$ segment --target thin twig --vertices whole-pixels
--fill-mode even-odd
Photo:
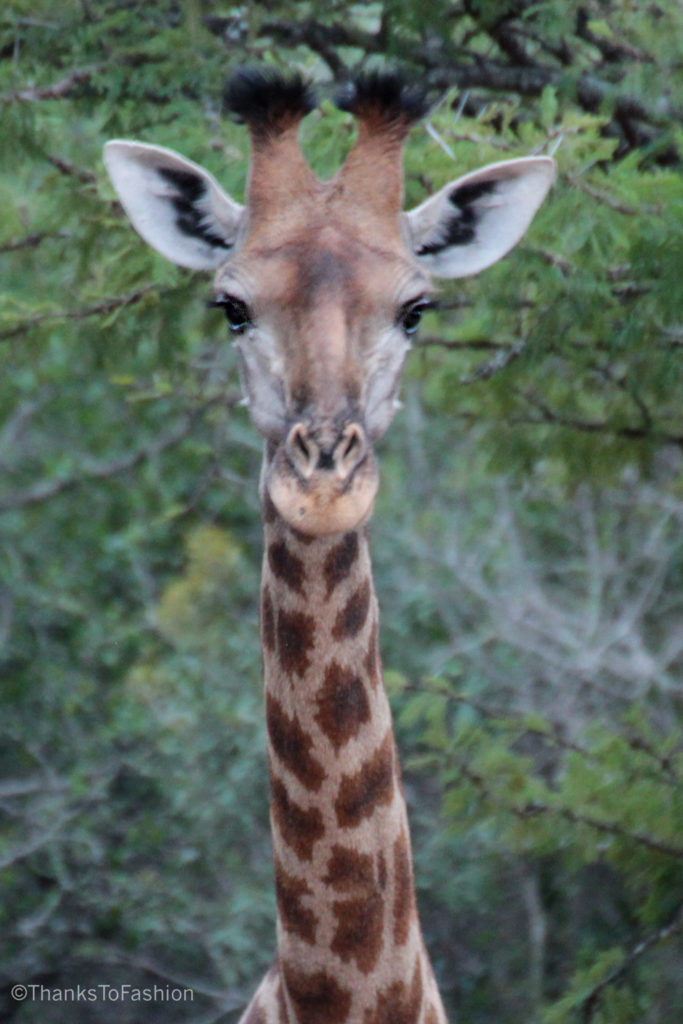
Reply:
[[[647,952],[655,946],[681,932],[683,924],[683,905],[679,905],[670,921],[637,944],[623,959],[619,965],[614,968],[590,990],[581,1003],[583,1024],[589,1024],[593,1019],[601,997],[605,990],[616,982]]]
[[[582,825],[601,833],[643,846],[655,852],[679,860],[683,859],[683,847],[676,846],[668,842],[656,839],[644,833],[632,831],[618,824],[576,812],[570,808],[561,806],[556,807],[540,801],[529,802],[523,806],[510,806],[491,794],[483,777],[472,769],[459,757],[455,762],[461,775],[474,785],[486,799],[491,800],[502,810],[514,815],[518,819],[524,821],[543,815],[562,818],[574,825]]]
[[[548,406],[537,396],[528,391],[517,392],[539,412],[538,416],[518,416],[512,421],[516,424],[539,425],[543,424],[559,426],[586,433],[603,433],[632,440],[649,440],[683,447],[683,434],[670,434],[660,430],[646,428],[642,425],[617,427],[604,420],[580,420],[557,413]]]
[[[7,340],[27,332],[33,328],[47,322],[58,322],[62,320],[81,320],[94,316],[105,315],[117,309],[121,309],[134,304],[141,300],[144,296],[155,290],[156,285],[149,285],[126,294],[111,297],[93,305],[73,310],[55,310],[34,314],[16,324],[12,327],[0,332],[0,340]],[[163,295],[163,290],[159,290],[159,294]]]
[[[183,441],[189,436],[197,420],[210,408],[219,404],[231,406],[236,405],[240,400],[240,394],[228,395],[221,394],[208,399],[174,423],[170,429],[158,437],[154,442],[127,453],[112,461],[83,467],[78,473],[41,482],[33,487],[22,491],[17,491],[0,500],[0,512],[34,506],[90,481],[109,479],[127,472],[144,462],[154,458]]]
[[[521,339],[512,345],[501,347],[500,351],[489,360],[479,366],[471,373],[460,377],[460,383],[467,385],[483,380],[487,380],[495,374],[508,366],[520,356],[524,350],[526,343],[526,339]]]
[[[586,826],[599,832],[642,845],[655,852],[679,859],[683,859],[683,847],[676,846],[667,842],[655,839],[644,833],[630,831],[615,823],[601,820],[588,815],[580,814],[567,807],[554,807],[548,804],[535,801],[523,807],[511,809],[513,813],[523,821],[541,814],[559,816],[573,824]]]
[[[78,167],[71,161],[63,157],[47,154],[45,154],[46,160],[62,173],[68,176],[74,177],[87,184],[96,184],[97,178],[95,174],[88,170]]]
[[[12,252],[28,248],[33,248],[41,244],[44,240],[51,239],[64,239],[70,237],[68,232],[62,231],[57,231],[53,232],[38,232],[0,244],[0,253]]]
[[[459,339],[445,339],[435,335],[426,335],[419,340],[415,347],[417,349],[432,347],[439,347],[448,350],[476,350],[497,351],[506,350],[510,347],[487,338]]]
[[[13,93],[0,96],[0,102],[6,103],[11,102],[37,102],[49,99],[60,99],[66,97],[80,84],[88,80],[101,69],[101,64],[89,68],[75,69],[61,79],[47,86],[26,88]]]
[[[618,212],[628,216],[636,216],[644,212],[651,213],[658,213],[662,212],[658,208],[649,206],[640,209],[629,206],[616,199],[612,196],[588,184],[579,176],[568,171],[566,177],[570,184],[584,192],[592,198]]]

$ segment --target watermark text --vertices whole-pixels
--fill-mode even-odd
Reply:
[[[100,1002],[113,1003],[192,1002],[194,998],[193,989],[169,985],[157,985],[146,987],[139,987],[129,984],[112,985],[101,983],[93,986],[80,985],[58,988],[35,984],[15,984],[11,990],[12,999],[19,1002],[26,1001],[58,1003],[89,1003]]]

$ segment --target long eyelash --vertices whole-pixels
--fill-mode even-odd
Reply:
[[[438,309],[440,304],[437,299],[427,298],[423,299],[418,298],[404,303],[400,312],[403,314],[413,308],[419,308],[421,312],[432,311]]]

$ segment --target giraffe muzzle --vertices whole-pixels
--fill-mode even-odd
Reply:
[[[316,438],[313,430],[304,422],[298,422],[290,429],[285,445],[287,455],[294,469],[305,480],[310,480],[316,472],[331,473],[340,481],[348,480],[367,454],[369,447],[365,432],[361,426],[354,422],[347,424],[331,444],[320,437]]]
[[[315,426],[301,420],[292,426],[267,467],[265,480],[271,499],[282,516],[292,527],[311,535],[326,535],[353,529],[366,520],[371,514],[378,486],[378,470],[373,450],[362,425],[355,421],[348,422],[338,431]]]

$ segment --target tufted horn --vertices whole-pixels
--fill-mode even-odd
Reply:
[[[403,177],[402,154],[403,144],[410,129],[426,112],[427,106],[423,93],[411,85],[399,73],[391,72],[372,72],[359,76],[337,100],[338,107],[354,114],[359,123],[358,137],[339,174],[338,180],[355,201],[372,207],[376,214],[383,217],[398,216],[402,209],[403,199]]]
[[[298,73],[287,78],[275,69],[252,68],[240,70],[226,85],[224,93],[224,108],[245,124],[250,132],[252,151],[248,188],[248,208],[252,219],[268,217],[268,210],[274,210],[280,218],[291,201],[301,199],[314,190],[317,181],[302,152],[298,140],[299,122],[318,104],[310,85]]]

